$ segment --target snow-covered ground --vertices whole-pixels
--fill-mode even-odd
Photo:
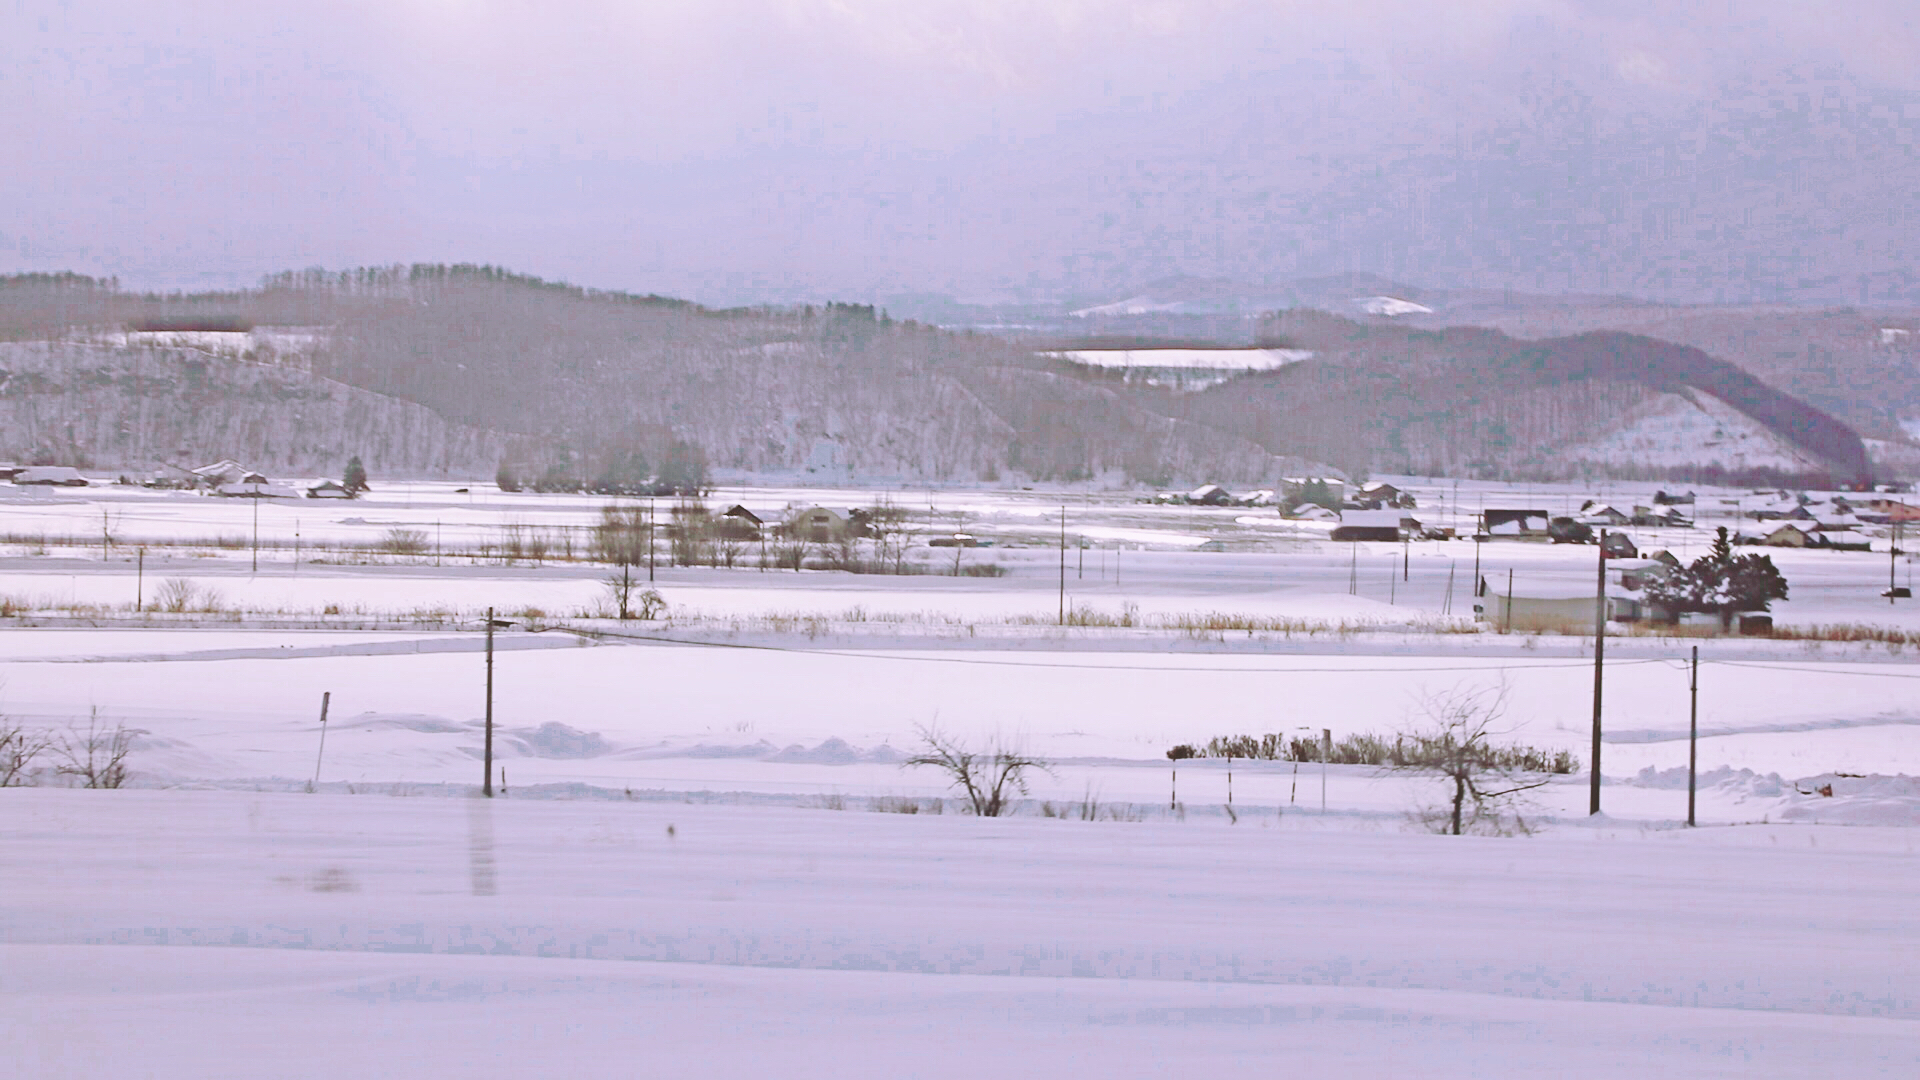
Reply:
[[[781,1075],[1253,1075],[1283,1064],[1343,1075],[1725,1075],[1815,1067],[1907,1076],[1920,1049],[1910,893],[1920,801],[1920,675],[1907,644],[1622,636],[1608,642],[1602,819],[1587,818],[1592,640],[1474,631],[1471,578],[1591,583],[1593,548],[1501,543],[1331,544],[1325,530],[1246,508],[1151,506],[1099,493],[729,489],[709,503],[911,506],[929,533],[964,528],[994,543],[957,554],[1004,577],[890,576],[657,566],[668,620],[608,620],[605,565],[471,558],[471,548],[509,527],[586,530],[606,500],[381,482],[371,500],[260,506],[263,552],[181,542],[251,533],[253,505],[120,488],[0,493],[0,595],[28,612],[0,633],[0,714],[37,731],[126,724],[134,790],[0,789],[0,1036],[25,1075],[422,1075],[485,1062],[501,1073]],[[1505,686],[1503,739],[1578,754],[1584,768],[1532,794],[1532,838],[1442,839],[1411,830],[1408,815],[1444,794],[1433,779],[1355,766],[1165,758],[1169,747],[1223,736],[1406,731],[1436,693]],[[1888,603],[1886,552],[1771,551],[1793,587],[1781,625],[1862,624],[1920,630],[1910,602]],[[972,746],[1012,742],[1049,761],[1009,820],[963,817],[941,775],[903,762],[934,726]],[[1505,488],[1413,481],[1423,521],[1461,525],[1481,507],[1646,502],[1640,489]],[[495,637],[496,801],[479,803],[486,671],[478,617],[491,607],[513,622]],[[373,543],[391,527],[432,531],[435,551],[409,558],[291,549],[294,527],[305,543]],[[1685,831],[1689,655],[1701,647],[1699,830]],[[173,578],[216,600],[214,615],[135,615],[130,604]],[[1688,560],[1706,549],[1705,529],[1632,531]],[[102,515],[121,542],[102,552],[32,539],[100,531]],[[865,813],[909,801],[918,815]]]
[[[11,1075],[196,1077],[496,1075],[905,1076],[1336,1076],[1909,1075],[1920,1056],[1920,925],[1911,902],[1915,850],[1909,830],[1784,827],[1651,832],[1612,824],[1518,841],[1311,830],[1271,821],[1099,822],[887,814],[657,803],[495,801],[253,793],[1,790],[0,1024]]]

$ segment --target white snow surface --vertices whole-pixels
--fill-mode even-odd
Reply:
[[[1730,469],[1772,468],[1790,472],[1818,472],[1823,465],[1756,421],[1709,394],[1688,390],[1660,395],[1628,412],[1625,425],[1595,440],[1567,448],[1563,454],[1570,459],[1656,467],[1720,465]]]
[[[0,1030],[13,1077],[571,1076],[1274,1076],[1276,1067],[1321,1076],[1909,1075],[1920,1056],[1920,917],[1911,903],[1914,851],[1906,830],[1789,826],[1652,832],[1610,825],[1524,840],[1295,829],[1292,821],[1095,822],[888,814],[657,802],[556,802],[223,792],[114,792],[0,790],[0,864],[17,869],[0,895]]]
[[[1097,493],[745,489],[715,492],[713,505],[907,505],[931,533],[964,527],[996,545],[958,554],[1006,573],[986,578],[657,567],[670,620],[621,623],[591,615],[606,602],[605,565],[342,553],[295,563],[290,540],[369,543],[393,527],[423,530],[452,551],[513,529],[584,530],[606,500],[376,481],[374,496],[351,504],[259,506],[264,552],[177,541],[250,535],[254,506],[113,487],[31,495],[1,488],[0,598],[27,610],[0,633],[0,715],[58,733],[98,720],[134,729],[131,790],[0,789],[0,1030],[11,1076],[608,1075],[1273,1075],[1276,1064],[1326,1075],[1724,1076],[1788,1071],[1907,1076],[1920,1052],[1920,940],[1910,899],[1920,807],[1920,672],[1906,643],[1629,637],[1608,640],[1601,817],[1588,818],[1585,773],[1555,777],[1523,810],[1543,831],[1527,838],[1441,838],[1410,831],[1407,815],[1445,795],[1435,780],[1371,767],[1165,758],[1169,746],[1223,736],[1404,731],[1436,692],[1506,685],[1503,739],[1589,755],[1592,640],[1470,632],[1472,571],[1578,591],[1594,580],[1594,548],[1516,543],[1331,544],[1325,529],[1235,508],[1152,506]],[[1770,551],[1793,587],[1777,621],[1920,630],[1920,610],[1883,599],[1890,559],[1880,552]],[[964,817],[941,774],[903,764],[929,724],[973,746],[1011,742],[1049,760],[1007,820]],[[1479,508],[1647,503],[1653,485],[1503,487],[1395,477],[1427,524],[1470,525]],[[1701,528],[1630,530],[1641,546],[1696,557],[1725,515],[1774,496],[1702,490]],[[172,577],[220,596],[220,615],[133,615],[132,597]],[[494,638],[494,749],[503,799],[478,801],[486,705],[483,612],[513,621]],[[1685,830],[1689,649],[1701,647],[1698,830]],[[104,523],[121,540],[104,552],[57,539],[99,536]],[[1065,502],[1071,538],[1063,579],[1057,515]],[[1052,626],[1060,608],[1102,618]],[[128,538],[152,543],[143,572]],[[322,754],[321,694],[333,694]],[[916,815],[865,812],[910,801]]]
[[[1311,358],[1313,354],[1310,350],[1284,349],[1167,349],[1101,350],[1072,350],[1054,354],[1092,367],[1126,369],[1153,369],[1157,368],[1232,371],[1251,371],[1270,370]]]
[[[1435,310],[1422,304],[1391,296],[1382,295],[1355,299],[1355,304],[1368,314],[1387,316],[1400,316],[1410,314],[1430,314]]]

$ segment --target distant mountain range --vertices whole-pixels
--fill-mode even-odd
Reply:
[[[1856,420],[1886,446],[1908,451],[1902,409],[1920,417],[1908,340],[1886,315],[1669,308],[1612,297],[1546,297],[1423,289],[1366,274],[1314,279],[1268,288],[1184,278],[1156,282],[1111,302],[1059,307],[947,330],[859,305],[721,311],[669,298],[598,292],[483,267],[418,266],[285,275],[247,292],[146,298],[73,276],[0,279],[0,382],[0,455],[139,467],[156,459],[232,457],[312,472],[357,452],[377,471],[487,476],[498,466],[564,484],[699,456],[717,474],[819,482],[946,483],[1049,481],[1270,484],[1281,476],[1320,471],[1556,476],[1863,479],[1874,469]],[[1190,349],[1257,343],[1313,353],[1284,367],[1165,385],[1052,355],[1063,350],[1177,344]],[[1877,360],[1878,402],[1854,401],[1833,371],[1861,354]],[[121,333],[129,324],[187,331],[202,323],[219,331],[206,340]]]

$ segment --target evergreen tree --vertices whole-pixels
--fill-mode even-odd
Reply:
[[[360,458],[356,455],[349,458],[343,478],[343,485],[350,494],[359,494],[370,490],[368,483],[366,470]]]
[[[1727,527],[1720,527],[1709,553],[1695,560],[1691,565],[1647,586],[1648,600],[1673,612],[1712,612],[1718,615],[1723,628],[1729,627],[1735,614],[1745,611],[1768,611],[1772,601],[1788,598],[1788,584],[1769,556],[1756,554],[1734,555]]]

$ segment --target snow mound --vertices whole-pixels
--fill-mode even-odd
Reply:
[[[1725,766],[1698,774],[1697,790],[1732,796],[1736,803],[1760,798],[1771,803],[1763,813],[1768,820],[1851,825],[1920,826],[1920,777],[1901,775],[1861,775],[1828,773],[1787,782],[1776,773],[1759,775],[1748,769],[1735,770]],[[1658,771],[1648,766],[1626,782],[1634,786],[1667,790],[1685,790],[1688,772],[1683,766]]]
[[[794,744],[764,759],[772,762],[803,764],[849,764],[861,762],[891,763],[901,761],[904,755],[885,744],[870,750],[862,750],[837,737],[829,737],[811,750]]]
[[[1836,824],[1920,827],[1920,778],[1904,775],[1860,775],[1828,773],[1796,781],[1775,816],[1781,820]]]
[[[415,714],[388,714],[364,712],[335,726],[370,729],[397,729],[429,734],[447,734],[464,733],[470,730],[470,726],[438,716]]]
[[[1789,790],[1790,785],[1776,773],[1758,774],[1750,769],[1739,769],[1723,766],[1716,769],[1699,772],[1696,782],[1697,790],[1715,789],[1742,802],[1754,797],[1777,798]],[[1658,770],[1648,766],[1625,782],[1633,786],[1663,790],[1683,790],[1687,787],[1688,771],[1684,766]]]
[[[559,722],[547,722],[536,728],[511,729],[508,733],[508,741],[526,756],[551,759],[570,760],[586,759],[604,756],[612,751],[612,747],[598,732],[583,732]]]

